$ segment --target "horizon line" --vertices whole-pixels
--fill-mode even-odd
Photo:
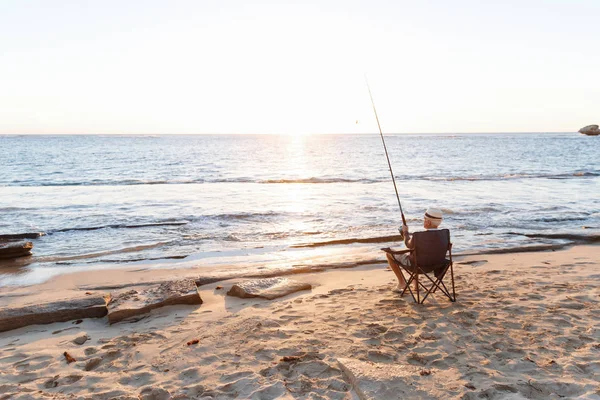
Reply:
[[[301,136],[324,135],[381,135],[377,132],[367,133],[332,132],[310,133],[303,133],[299,134],[291,133],[58,133],[0,133],[0,136],[216,136],[220,135],[241,136],[263,136],[267,135],[274,136]],[[580,133],[577,131],[486,131],[484,132],[398,132],[382,133],[385,135],[459,135],[482,134],[561,134]]]

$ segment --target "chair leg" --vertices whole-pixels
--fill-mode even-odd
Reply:
[[[419,275],[420,274],[416,273],[416,285],[417,299],[417,303],[420,304],[421,304],[420,298],[420,294]]]
[[[399,296],[403,297],[407,289],[408,289],[411,296],[416,303],[416,299],[414,294],[411,288],[410,289],[410,285],[414,279],[415,274],[407,270],[406,271],[409,276],[409,280],[408,278],[407,280],[402,271],[403,268],[401,268],[400,271],[404,279],[405,285],[405,286],[403,290]]]
[[[430,288],[423,287],[426,293],[421,302],[422,304],[430,294],[435,293],[438,289],[442,291],[442,293],[452,301],[455,301],[455,296],[451,295],[449,290],[444,283],[443,280],[447,273],[450,266],[448,266],[439,276],[432,279],[428,274],[424,274],[427,279],[431,282]]]
[[[406,292],[408,290],[415,303],[422,305],[429,295],[436,292],[438,289],[452,302],[456,301],[454,277],[452,263],[443,271],[444,272],[434,279],[425,273],[419,270],[412,272],[404,268],[400,268],[400,272],[401,272],[405,282],[405,286],[400,295],[402,297]],[[450,269],[451,284],[452,286],[452,293],[443,281],[443,279],[447,274]],[[420,275],[424,275],[432,284],[428,287],[421,282]],[[417,288],[413,290],[411,286],[414,281]],[[408,276],[407,280],[404,271]]]
[[[455,286],[453,271],[453,266],[451,262],[450,267],[451,276],[452,292],[452,297],[451,301],[454,302],[456,301]]]

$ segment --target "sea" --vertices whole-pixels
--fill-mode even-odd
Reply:
[[[0,135],[0,241],[11,235],[22,235],[34,244],[33,257],[0,263],[0,285],[35,285],[61,274],[82,270],[123,268],[143,264],[146,268],[235,267],[241,272],[250,266],[299,268],[317,264],[325,268],[361,261],[385,261],[380,247],[403,247],[397,236],[402,221],[380,134],[349,135],[133,135]],[[573,244],[598,242],[600,235],[600,138],[573,133],[498,133],[490,134],[388,134],[385,139],[402,207],[411,231],[421,230],[424,211],[429,207],[441,208],[444,216],[442,227],[450,228],[454,254],[476,254],[554,248]]]

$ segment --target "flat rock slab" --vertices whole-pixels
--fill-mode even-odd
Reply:
[[[284,296],[299,291],[312,289],[311,284],[290,279],[283,277],[275,277],[273,278],[269,278],[250,280],[235,284],[232,287],[227,293],[228,295],[243,298],[250,298],[259,297],[269,299],[269,300]]]
[[[254,267],[244,268],[244,272],[240,272],[240,269],[232,270],[216,271],[204,274],[196,279],[196,284],[198,287],[217,282],[233,279],[266,278],[287,276],[291,275],[311,273],[334,269],[354,268],[361,265],[380,264],[382,259],[364,259],[362,260],[354,260],[351,262],[347,262],[320,264],[314,264],[297,267],[276,267],[267,269],[264,267]],[[92,289],[99,290],[97,287]]]
[[[170,281],[137,290],[134,289],[116,294],[112,294],[108,306],[108,319],[110,324],[112,324],[134,316],[145,314],[153,310],[164,306],[185,304],[190,305],[202,304],[202,300],[198,292],[194,280],[190,279],[182,280]]]
[[[429,370],[423,375],[424,368],[406,364],[384,363],[376,363],[344,358],[339,358],[338,364],[346,378],[352,385],[356,393],[361,400],[390,399],[434,399],[454,397],[458,394],[456,390],[462,392],[463,385],[466,381],[460,379],[461,374],[454,368],[446,370]],[[444,385],[449,383],[453,388],[449,391]]]
[[[0,259],[9,259],[27,256],[31,256],[31,250],[33,247],[33,242],[24,242],[12,243],[10,242],[6,243],[0,242]]]
[[[31,305],[17,308],[5,307],[0,308],[0,332],[6,331],[36,324],[47,324],[87,318],[99,318],[104,317],[107,313],[106,300],[100,296],[88,296],[84,298],[72,299],[42,304]]]

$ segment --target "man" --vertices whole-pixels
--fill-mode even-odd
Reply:
[[[412,254],[399,254],[389,248],[385,248],[386,256],[390,267],[397,277],[399,281],[398,286],[393,290],[397,292],[402,292],[406,286],[406,282],[401,272],[400,265],[410,268],[414,264],[414,260],[412,258]],[[438,228],[442,221],[442,213],[440,210],[433,208],[428,208],[425,213],[423,226],[427,230],[434,230]],[[404,225],[403,224],[402,229],[405,244],[408,249],[414,249],[414,245],[411,234],[409,232],[408,226]],[[416,289],[417,282],[413,281],[414,288]]]

